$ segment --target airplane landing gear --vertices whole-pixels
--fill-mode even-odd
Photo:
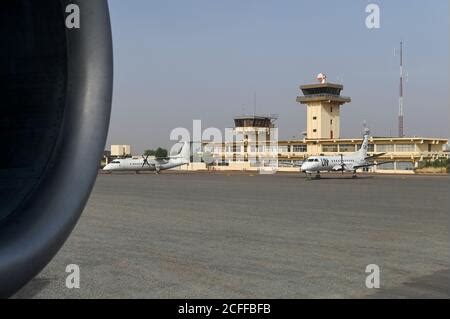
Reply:
[[[315,176],[316,179],[321,179],[321,177],[320,172],[317,172],[317,174]]]
[[[353,173],[352,178],[355,179],[358,177],[355,170],[354,172],[353,170]]]

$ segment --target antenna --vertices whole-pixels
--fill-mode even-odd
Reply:
[[[399,94],[400,92],[399,101],[399,105],[398,124],[398,134],[400,138],[404,137],[404,110],[403,89],[403,42],[400,42],[400,81]]]
[[[256,90],[254,93],[254,114],[252,115],[256,116],[257,103],[257,99]]]
[[[323,73],[319,73],[316,78],[317,78],[318,82],[322,84],[328,83],[327,82],[327,76]]]

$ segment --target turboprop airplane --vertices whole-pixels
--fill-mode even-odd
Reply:
[[[188,164],[190,160],[190,144],[187,142],[185,142],[177,155],[165,158],[161,158],[149,159],[149,156],[142,156],[142,158],[136,158],[116,159],[104,167],[103,170],[107,172],[120,171],[134,171],[137,173],[141,171],[153,171],[158,174],[163,170],[165,170],[177,167]]]
[[[373,160],[387,153],[380,153],[372,156],[368,156],[369,137],[370,131],[366,129],[361,147],[358,151],[348,155],[344,155],[342,154],[334,156],[316,156],[310,157],[301,165],[301,171],[305,173],[307,177],[311,177],[313,173],[316,173],[316,178],[320,178],[320,172],[330,172],[341,171],[342,173],[347,172],[353,172],[353,178],[357,177],[356,173],[358,169],[390,163],[393,161],[389,162],[374,163]]]

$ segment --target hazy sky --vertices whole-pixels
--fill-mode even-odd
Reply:
[[[326,73],[330,82],[341,82],[345,85],[342,94],[352,97],[352,103],[343,106],[341,118],[341,136],[346,137],[359,136],[366,119],[375,136],[397,134],[399,59],[394,53],[402,38],[405,44],[405,65],[408,75],[405,91],[405,134],[449,137],[449,6],[447,0],[394,0],[377,1],[381,9],[381,29],[369,30],[365,25],[367,0],[322,1],[244,0],[130,0],[109,0],[114,40],[115,68],[114,102],[108,144],[132,144],[134,153],[139,153],[148,148],[173,145],[168,136],[173,128],[185,127],[191,130],[193,119],[202,119],[204,128],[211,127],[225,128],[233,126],[232,116],[253,112],[254,91],[257,95],[257,113],[270,113],[279,115],[278,125],[281,138],[299,137],[306,128],[306,108],[296,102],[300,84],[313,83],[318,72]]]

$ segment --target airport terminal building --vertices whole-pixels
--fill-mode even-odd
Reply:
[[[239,116],[234,118],[235,126],[233,130],[234,138],[232,142],[219,143],[215,144],[204,142],[205,146],[204,152],[209,154],[210,158],[209,163],[193,163],[189,169],[227,170],[258,170],[262,168],[277,166],[278,171],[298,171],[298,165],[310,156],[344,154],[354,152],[359,148],[362,142],[362,136],[357,138],[340,138],[340,109],[344,104],[352,102],[350,98],[341,95],[342,85],[323,82],[323,83],[304,85],[300,87],[303,94],[297,97],[297,101],[307,107],[307,130],[303,139],[297,140],[282,140],[275,144],[271,142],[276,134],[276,116]],[[431,161],[441,158],[448,158],[448,151],[444,150],[448,143],[448,139],[428,137],[370,137],[369,153],[387,153],[376,160],[390,163],[370,168],[372,172],[399,173],[414,173],[414,169],[418,168],[420,162]]]

